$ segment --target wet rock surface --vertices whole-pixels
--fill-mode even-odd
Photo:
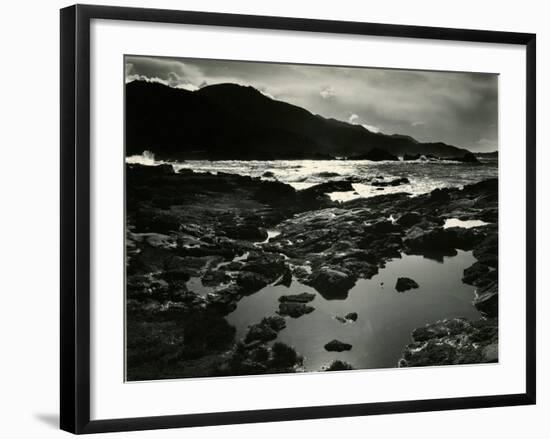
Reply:
[[[334,360],[329,366],[324,369],[326,371],[338,371],[349,370],[353,370],[353,369],[352,365],[346,362],[339,360]]]
[[[338,340],[333,340],[324,345],[325,349],[330,352],[339,352],[348,351],[352,349],[352,345]]]
[[[281,302],[279,306],[277,313],[283,316],[289,316],[295,318],[301,317],[303,315],[313,312],[315,308],[311,306],[304,303],[292,302]]]
[[[261,320],[247,340],[236,340],[235,330],[225,319],[243,297],[254,294],[269,285],[289,285],[296,279],[311,287],[327,300],[344,300],[359,278],[370,279],[391,259],[400,258],[402,253],[419,255],[438,260],[461,249],[472,250],[477,262],[465,270],[463,281],[478,288],[474,304],[486,318],[480,322],[496,322],[498,307],[498,186],[496,178],[465,187],[438,189],[428,194],[412,197],[405,193],[383,195],[341,203],[332,201],[327,193],[349,189],[351,182],[327,182],[305,191],[298,191],[283,183],[223,173],[212,174],[187,171],[175,174],[170,165],[152,166],[127,165],[127,227],[126,231],[128,379],[132,380],[300,370],[300,355],[280,346],[273,352],[279,330]],[[271,317],[284,320],[313,312],[309,293],[280,296],[278,315]],[[444,227],[445,219],[484,220],[490,224],[469,229]],[[471,331],[478,323],[463,325],[462,353],[471,339],[487,335],[489,331]],[[451,356],[433,354],[420,361],[410,357],[406,365],[428,361],[446,365]],[[475,345],[486,346],[499,342],[490,336]],[[437,337],[415,343],[440,345]],[[267,241],[268,229],[281,232]],[[454,352],[452,361],[466,357]],[[487,349],[487,358],[494,357],[494,350]],[[481,361],[485,358],[476,355],[471,358]]]
[[[245,343],[249,343],[255,341],[267,342],[276,338],[278,332],[286,327],[286,323],[284,318],[277,316],[273,316],[262,319],[260,323],[252,325],[249,330],[245,338]]]
[[[414,330],[412,334],[413,343],[407,346],[399,363],[399,367],[464,364],[498,362],[498,321],[494,319],[486,319],[472,322],[462,318],[454,318],[436,322]]]
[[[285,303],[283,302],[288,302],[305,303],[310,302],[315,299],[315,294],[305,292],[303,293],[292,295],[284,295],[280,297],[279,296],[279,301]]]
[[[419,288],[419,286],[417,282],[412,279],[404,277],[399,277],[401,278],[398,278],[396,283],[395,288],[398,292],[402,292],[410,290]]]
[[[356,322],[358,318],[358,313],[354,312],[350,312],[352,313],[349,313],[344,316],[340,316],[338,315],[333,317],[339,322],[344,324]]]

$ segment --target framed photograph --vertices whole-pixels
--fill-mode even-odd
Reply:
[[[535,38],[533,34],[195,12],[76,5],[61,10],[61,428],[74,433],[85,433],[535,404]]]

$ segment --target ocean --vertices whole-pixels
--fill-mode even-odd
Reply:
[[[350,179],[354,190],[346,192],[334,192],[328,195],[335,201],[346,201],[360,197],[367,198],[377,195],[404,192],[417,195],[430,192],[436,188],[451,187],[460,187],[490,178],[498,177],[498,159],[480,159],[481,165],[474,165],[448,161],[417,160],[413,161],[389,161],[375,162],[360,160],[290,160],[256,161],[225,160],[221,161],[193,160],[178,162],[170,162],[176,171],[183,169],[190,169],[196,172],[208,172],[213,173],[222,172],[261,178],[272,181],[276,180],[291,185],[298,191],[324,182]],[[127,163],[138,163],[148,165],[154,165],[168,162],[156,161],[152,154],[145,151],[143,155],[127,157]],[[409,182],[396,186],[387,186],[382,189],[378,186],[372,186],[373,181],[390,181],[398,178],[407,178]]]

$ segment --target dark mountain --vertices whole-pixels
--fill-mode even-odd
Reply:
[[[372,132],[359,125],[354,125],[313,114],[303,108],[269,98],[254,88],[231,84],[221,84],[208,86],[194,92],[142,81],[126,83],[126,155],[140,154],[145,150],[152,151],[158,158],[171,159],[199,158],[222,159],[283,159],[348,157],[361,156],[376,148],[397,156],[405,154],[432,154],[442,157],[460,157],[469,151],[441,143],[421,143],[407,136],[381,134]]]
[[[387,151],[379,148],[373,148],[367,152],[363,154],[355,155],[350,157],[350,159],[359,160],[382,161],[397,161],[400,159]]]
[[[481,158],[498,158],[498,149],[497,151],[487,152],[479,152],[475,153],[475,156]]]

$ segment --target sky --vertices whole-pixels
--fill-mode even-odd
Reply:
[[[127,56],[125,60],[126,81],[145,80],[163,83],[170,86],[194,91],[205,86],[221,83],[235,83],[254,87],[270,98],[284,101],[304,108],[313,113],[363,126],[371,131],[409,135],[422,142],[442,142],[480,152],[490,152],[498,149],[498,74],[399,70],[374,68],[325,66],[218,60]]]

